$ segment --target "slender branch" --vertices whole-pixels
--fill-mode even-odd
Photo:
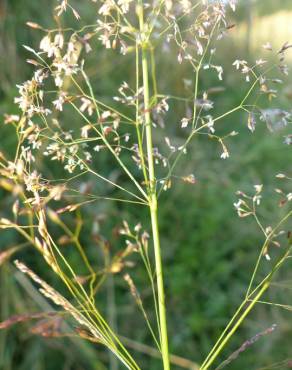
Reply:
[[[270,284],[269,280],[268,282],[265,282],[260,290],[256,296],[252,299],[250,304],[249,305],[227,335],[224,339],[220,344],[217,349],[214,353],[206,363],[206,364],[201,367],[200,370],[205,370],[209,369],[217,357],[219,353],[220,353],[227,343],[237,330],[241,324],[248,315],[255,305],[259,300],[268,288]]]

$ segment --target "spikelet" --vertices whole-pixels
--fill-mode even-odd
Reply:
[[[27,275],[36,283],[40,286],[39,290],[45,297],[49,299],[55,304],[62,307],[66,312],[70,313],[79,324],[88,328],[90,332],[94,337],[102,339],[102,336],[96,328],[91,325],[88,321],[71,303],[37,275],[23,263],[17,260],[14,261],[17,268],[22,272]]]

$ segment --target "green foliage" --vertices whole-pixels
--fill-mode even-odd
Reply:
[[[248,134],[246,113],[236,113],[226,120],[222,133],[228,127],[240,132],[240,139],[233,138],[230,145],[232,156],[226,163],[218,158],[220,149],[210,138],[200,137],[194,140],[190,149],[191,163],[186,158],[177,170],[172,198],[168,199],[162,191],[163,206],[160,211],[162,243],[165,247],[166,296],[169,301],[171,352],[191,359],[196,362],[201,362],[241,301],[262,241],[257,228],[252,222],[236,219],[233,204],[236,200],[235,193],[238,189],[248,192],[251,184],[268,183],[260,211],[266,219],[272,221],[283,216],[284,211],[278,208],[272,191],[279,183],[273,177],[276,172],[288,172],[290,168],[289,158],[291,150],[288,146],[280,146],[287,129],[271,134],[262,122],[252,136]],[[5,370],[102,369],[109,359],[95,345],[67,339],[51,339],[45,340],[26,334],[29,326],[22,324],[6,332],[0,332],[0,367]],[[4,68],[1,72],[1,113],[13,109],[11,103],[16,90],[13,86],[28,75],[29,70],[22,61],[28,54],[21,48],[21,44],[31,44],[30,39],[37,45],[40,39],[30,30],[24,31],[24,21],[31,20],[48,27],[52,21],[45,10],[49,3],[30,1],[24,6],[20,1],[9,1],[3,38],[9,47],[9,52],[1,57]],[[279,308],[259,305],[226,351],[222,360],[249,338],[276,322],[278,326],[277,333],[267,337],[248,350],[231,365],[234,370],[261,367],[288,357],[292,335],[289,316]],[[83,238],[82,242],[99,266],[103,265],[103,256],[93,240],[85,218],[92,219],[100,214],[106,216],[97,222],[100,229],[97,234],[109,242],[111,255],[118,253],[124,242],[111,231],[120,226],[121,214],[132,226],[140,219],[144,227],[149,229],[146,210],[120,204],[114,206],[106,202],[101,202],[96,205],[86,207]],[[24,294],[24,286],[6,273],[13,268],[8,264],[1,267],[1,319],[20,313],[39,310],[37,302],[40,297],[36,290],[33,300]],[[116,320],[120,334],[127,333],[134,323],[138,328],[136,340],[140,342],[151,341],[142,318],[135,308],[126,286],[118,274],[114,279]],[[97,96],[111,96],[128,71],[127,65],[106,64],[103,53],[99,50],[99,70],[93,85]],[[242,90],[233,87],[241,83],[235,79],[226,82],[224,97],[219,94],[214,98],[223,111],[236,105],[243,95]],[[157,63],[157,74],[162,90],[165,78],[178,90],[182,88],[180,75],[165,75],[165,70],[172,70],[172,58],[163,64],[159,56]],[[178,104],[168,117],[167,128],[179,144],[184,136],[174,126],[185,108]],[[146,284],[146,273],[136,264],[135,269],[135,281],[145,302],[146,308],[150,306],[149,289]],[[258,0],[258,14],[269,14],[280,8],[291,8],[289,1],[267,2]],[[231,69],[234,58],[233,52],[224,44],[218,54],[226,70]],[[1,141],[1,151],[9,154],[15,140],[9,127],[4,127],[5,141]],[[108,280],[99,293],[102,310],[108,315],[107,301],[111,287]],[[268,293],[272,299],[285,303],[291,301],[291,289]],[[17,244],[21,240],[9,231],[1,240],[1,249]],[[29,250],[24,250],[24,256],[37,272],[42,269],[37,257]],[[1,217],[12,202],[7,192],[1,190]],[[141,356],[140,360],[150,369],[160,369],[159,361]],[[74,249],[64,251],[73,265],[78,265],[79,255]],[[197,180],[195,185],[185,184],[180,178],[194,172]],[[201,83],[206,89],[218,83],[208,75]],[[292,272],[285,268],[277,279],[289,280]],[[106,170],[111,169],[111,161],[102,159],[99,164]],[[78,126],[78,120],[70,113],[67,125]],[[127,177],[113,172],[112,177],[121,177],[121,184],[128,185]],[[78,9],[85,17],[89,15],[89,11],[79,4]],[[244,52],[244,47],[237,46],[237,55]],[[58,167],[50,164],[52,172],[58,173]],[[282,106],[289,106],[290,102],[282,98]],[[48,277],[55,287],[58,283],[52,277]],[[276,248],[271,254],[278,255]],[[99,75],[104,78],[99,84]],[[68,219],[72,224],[77,220]],[[68,346],[72,346],[73,350],[68,351]],[[47,171],[47,163],[42,166]]]

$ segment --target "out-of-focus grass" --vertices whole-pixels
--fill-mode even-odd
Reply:
[[[197,184],[190,187],[175,179],[172,194],[162,194],[161,223],[163,251],[165,258],[166,287],[170,328],[171,351],[199,362],[205,355],[241,300],[262,240],[260,233],[254,223],[249,220],[241,220],[236,217],[232,204],[236,199],[234,194],[237,189],[252,191],[252,184],[266,183],[261,211],[268,223],[277,220],[283,212],[278,206],[273,190],[277,185],[274,175],[279,172],[290,171],[291,148],[281,144],[285,130],[270,134],[263,122],[259,124],[254,134],[250,134],[246,126],[247,117],[243,114],[236,114],[222,122],[222,130],[236,130],[241,134],[231,140],[231,158],[226,161],[219,159],[220,149],[211,140],[204,138],[195,139],[189,151],[190,155],[177,170],[177,175],[196,174]],[[28,326],[22,324],[5,332],[0,332],[0,368],[5,370],[48,369],[103,369],[91,359],[100,357],[99,351],[90,344],[79,353],[76,344],[62,339],[41,340],[28,334]],[[25,21],[30,20],[46,25],[51,23],[48,1],[20,1],[7,1],[6,11],[1,12],[1,65],[1,113],[15,111],[12,102],[16,91],[15,84],[28,77],[31,69],[24,62],[27,56],[20,44],[37,44],[40,35],[24,27]],[[226,350],[226,356],[248,338],[275,323],[279,326],[274,334],[263,339],[243,354],[231,365],[232,369],[254,369],[289,357],[291,334],[290,315],[278,308],[258,305]],[[219,58],[225,69],[226,90],[215,98],[218,106],[231,107],[237,104],[243,93],[238,77],[233,77],[232,61],[239,56],[244,59],[246,54],[244,24],[235,29],[219,51]],[[28,296],[23,286],[13,276],[11,265],[1,266],[1,320],[15,313],[39,310],[37,294],[33,297]],[[135,339],[142,342],[149,340],[142,317],[138,314],[125,287],[117,275],[115,279],[117,318],[119,331],[126,335],[135,320]],[[87,208],[84,216],[93,217],[96,213],[109,214],[102,226],[102,234],[112,240],[113,249],[117,250],[121,245],[110,233],[121,217],[127,219],[134,224],[142,218],[142,223],[146,225],[146,213],[138,212],[133,208],[100,203],[97,207]],[[97,92],[105,101],[123,80],[127,69],[127,63],[110,65],[104,58],[97,73],[102,79],[97,88]],[[181,75],[165,76],[164,71],[175,66],[176,58],[169,58],[165,64],[162,54],[157,60],[157,72],[162,93],[166,85],[173,85],[177,90],[182,89]],[[181,134],[178,129],[178,120],[184,108],[171,106],[172,117],[167,122],[167,129],[179,143]],[[288,304],[292,299],[290,291],[274,287],[266,298]],[[149,296],[145,284],[145,272],[136,265],[133,274],[147,305]],[[10,129],[2,126],[5,141],[0,142],[1,150],[12,153],[14,140]],[[280,15],[269,15],[267,2],[271,7],[269,11],[276,11],[287,5],[285,1],[265,2],[265,13],[278,24]],[[259,46],[264,36],[259,41],[257,37],[265,27],[260,24],[264,18],[258,18],[254,25],[252,42]],[[19,242],[13,233],[5,233],[1,238],[1,249]],[[35,254],[28,250],[24,255],[38,269],[42,269]],[[1,190],[2,215],[11,202],[6,192]],[[160,369],[156,361],[141,356],[145,368]],[[213,77],[200,80],[203,87],[221,84]],[[289,110],[290,102],[283,92],[281,99],[282,106]],[[292,279],[287,268],[277,279]],[[106,290],[100,303],[106,312]],[[262,0],[254,10],[262,14]],[[89,10],[79,4],[80,11],[87,15]],[[70,250],[72,261],[79,257]],[[86,237],[89,233],[84,233],[84,242],[90,244]],[[251,54],[248,58],[258,58]]]

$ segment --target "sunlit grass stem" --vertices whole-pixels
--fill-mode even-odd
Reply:
[[[146,143],[149,177],[148,196],[151,220],[152,232],[154,249],[157,285],[158,303],[161,350],[164,370],[169,370],[170,368],[167,327],[164,286],[160,240],[158,221],[158,210],[156,184],[153,151],[152,130],[152,126],[150,112],[150,100],[149,77],[148,52],[149,43],[143,42],[144,32],[145,32],[144,27],[143,2],[141,0],[137,9],[141,36],[142,62],[143,88],[144,94],[145,127]]]

